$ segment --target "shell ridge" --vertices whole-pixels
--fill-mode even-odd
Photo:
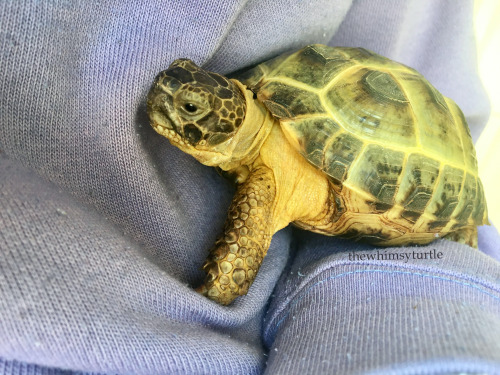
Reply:
[[[320,102],[322,106],[326,109],[326,111],[331,118],[341,127],[342,131],[346,132],[347,131],[341,120],[337,117],[330,107],[330,106],[327,102],[326,104],[325,96],[323,95],[319,95]]]
[[[326,172],[326,170],[325,159],[327,155],[327,151],[331,146],[335,140],[336,139],[336,135],[334,135],[340,132],[337,132],[331,136],[325,143],[325,145],[322,150],[321,169],[322,170]],[[342,130],[341,131],[343,134]]]
[[[458,194],[457,201],[457,205],[450,216],[451,219],[455,221],[455,224],[459,222],[456,218],[459,212],[456,212],[460,209],[462,209],[462,205],[460,204],[462,201],[462,197],[464,193],[465,189],[465,185],[467,177],[467,175],[469,172],[465,170],[465,172],[462,180],[460,193]],[[467,219],[468,224],[472,219],[470,213],[468,218]],[[475,178],[476,192],[477,194],[477,178]],[[475,200],[475,196],[474,198],[473,202]]]
[[[290,77],[285,76],[281,75],[278,75],[273,77],[266,80],[266,84],[269,82],[276,82],[281,83],[298,88],[302,89],[302,90],[311,92],[317,94],[321,93],[319,92],[321,91],[305,83],[301,82],[298,81]]]
[[[438,159],[439,165],[438,174],[435,182],[432,189],[431,197],[427,202],[424,207],[422,211],[422,217],[425,213],[425,217],[426,217],[433,221],[437,220],[437,219],[436,215],[428,211],[430,203],[433,202],[433,198],[436,194],[436,189],[440,186],[441,180],[444,176],[444,169],[446,165],[445,163],[441,163]],[[464,178],[462,178],[461,191],[463,186]],[[415,228],[417,225],[418,221],[415,224]],[[465,177],[465,172],[464,175]],[[450,217],[452,216],[451,214]]]
[[[406,86],[405,88],[404,80],[400,79],[391,72],[389,70],[387,73],[393,78],[398,85],[402,92],[408,100],[408,104],[410,108],[410,113],[413,120],[414,126],[415,135],[416,143],[416,147],[421,148],[422,144],[421,141],[420,126],[420,122],[415,115],[415,109],[413,105],[413,102],[411,98],[410,90]]]
[[[445,102],[448,108],[448,110],[451,114],[453,118],[453,125],[455,129],[458,134],[458,137],[460,141],[462,151],[463,161],[465,165],[466,155],[466,149],[463,138],[462,133],[458,128],[459,124],[459,120],[461,124],[461,122],[455,115],[454,111],[452,111],[446,99],[445,98]],[[466,169],[469,174],[470,172],[467,167]]]
[[[320,97],[324,97],[326,93],[327,92],[344,76],[351,72],[351,70],[359,70],[365,67],[357,61],[357,64],[355,64],[346,68],[340,72],[333,78],[328,82],[328,84],[323,87],[319,90],[318,91],[318,95],[319,93]]]
[[[461,119],[458,119],[456,115],[454,110],[453,110],[448,102],[451,99],[445,98],[445,103],[449,112],[450,112],[453,118],[453,125],[460,141],[461,146],[464,165],[466,164],[466,159],[467,157],[466,152],[466,148],[465,143],[463,137],[463,132],[457,127],[462,123]],[[464,167],[467,168],[467,166]]]
[[[363,143],[363,144],[358,154],[354,160],[352,162],[347,172],[346,178],[342,184],[348,186],[352,189],[353,187],[354,186],[349,184],[349,175],[356,170],[360,163],[369,145],[370,144]],[[362,190],[366,195],[371,197],[371,199],[375,199],[375,197],[370,193],[366,191]],[[362,191],[360,189],[356,189],[357,193],[358,192]]]
[[[405,208],[397,200],[401,186],[402,181],[406,174],[408,165],[408,160],[410,153],[403,153],[404,157],[403,158],[402,164],[402,168],[401,172],[398,177],[396,183],[396,190],[394,194],[394,207],[399,208],[397,207]]]
[[[365,63],[364,66],[372,70],[375,70],[383,72],[389,74],[396,72],[399,73],[408,74],[417,76],[420,75],[419,73],[414,71],[410,68],[404,65],[405,64],[399,64],[398,62],[398,67],[388,67],[376,65],[369,63]]]

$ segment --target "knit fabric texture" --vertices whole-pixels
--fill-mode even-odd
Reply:
[[[427,246],[383,249],[286,227],[276,234],[259,273],[248,294],[227,307],[217,305],[192,290],[205,277],[200,267],[221,230],[235,188],[212,170],[172,146],[149,126],[144,100],[155,75],[177,58],[186,57],[217,73],[229,73],[310,43],[367,48],[417,69],[444,94],[457,102],[465,114],[475,141],[489,116],[488,101],[478,77],[472,21],[473,1],[435,0],[314,0],[140,1],[2,0],[0,6],[0,374],[285,374],[324,373],[359,374],[500,373],[500,237],[493,227],[480,227],[479,251],[442,239]],[[409,254],[400,260],[389,254]]]

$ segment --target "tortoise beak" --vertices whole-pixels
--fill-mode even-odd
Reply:
[[[173,111],[173,95],[178,87],[169,85],[162,71],[156,78],[148,94],[147,101],[147,112],[152,124],[153,128],[160,126],[166,129],[175,130],[175,124],[170,115]]]

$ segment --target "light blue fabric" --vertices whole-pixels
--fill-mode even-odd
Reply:
[[[384,254],[436,251],[444,253],[441,259],[403,261],[389,260],[349,260],[349,254],[373,254],[378,250],[370,246],[312,234],[289,227],[274,235],[269,253],[248,295],[223,308],[195,293],[192,288],[202,280],[201,264],[222,227],[234,189],[214,171],[176,149],[150,128],[145,112],[145,97],[154,76],[176,58],[187,57],[217,72],[228,73],[283,52],[312,43],[365,47],[418,69],[443,93],[461,105],[476,140],[488,118],[488,101],[478,79],[472,23],[472,1],[419,0],[331,1],[157,1],[139,2],[110,0],[100,2],[2,0],[0,6],[0,374],[164,374],[435,373],[471,372],[500,373],[500,240],[493,227],[480,228],[480,252],[444,239],[422,248],[383,249]]]

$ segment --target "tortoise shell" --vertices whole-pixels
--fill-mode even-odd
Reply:
[[[339,195],[352,197],[346,201],[348,211],[366,213],[385,213],[392,225],[400,224],[413,231],[448,232],[462,227],[487,223],[487,212],[483,188],[478,176],[477,160],[467,123],[459,107],[450,99],[443,96],[423,76],[413,69],[362,48],[335,48],[322,45],[311,45],[291,54],[282,55],[235,76],[251,90],[279,122],[289,141],[313,165],[328,175]]]

